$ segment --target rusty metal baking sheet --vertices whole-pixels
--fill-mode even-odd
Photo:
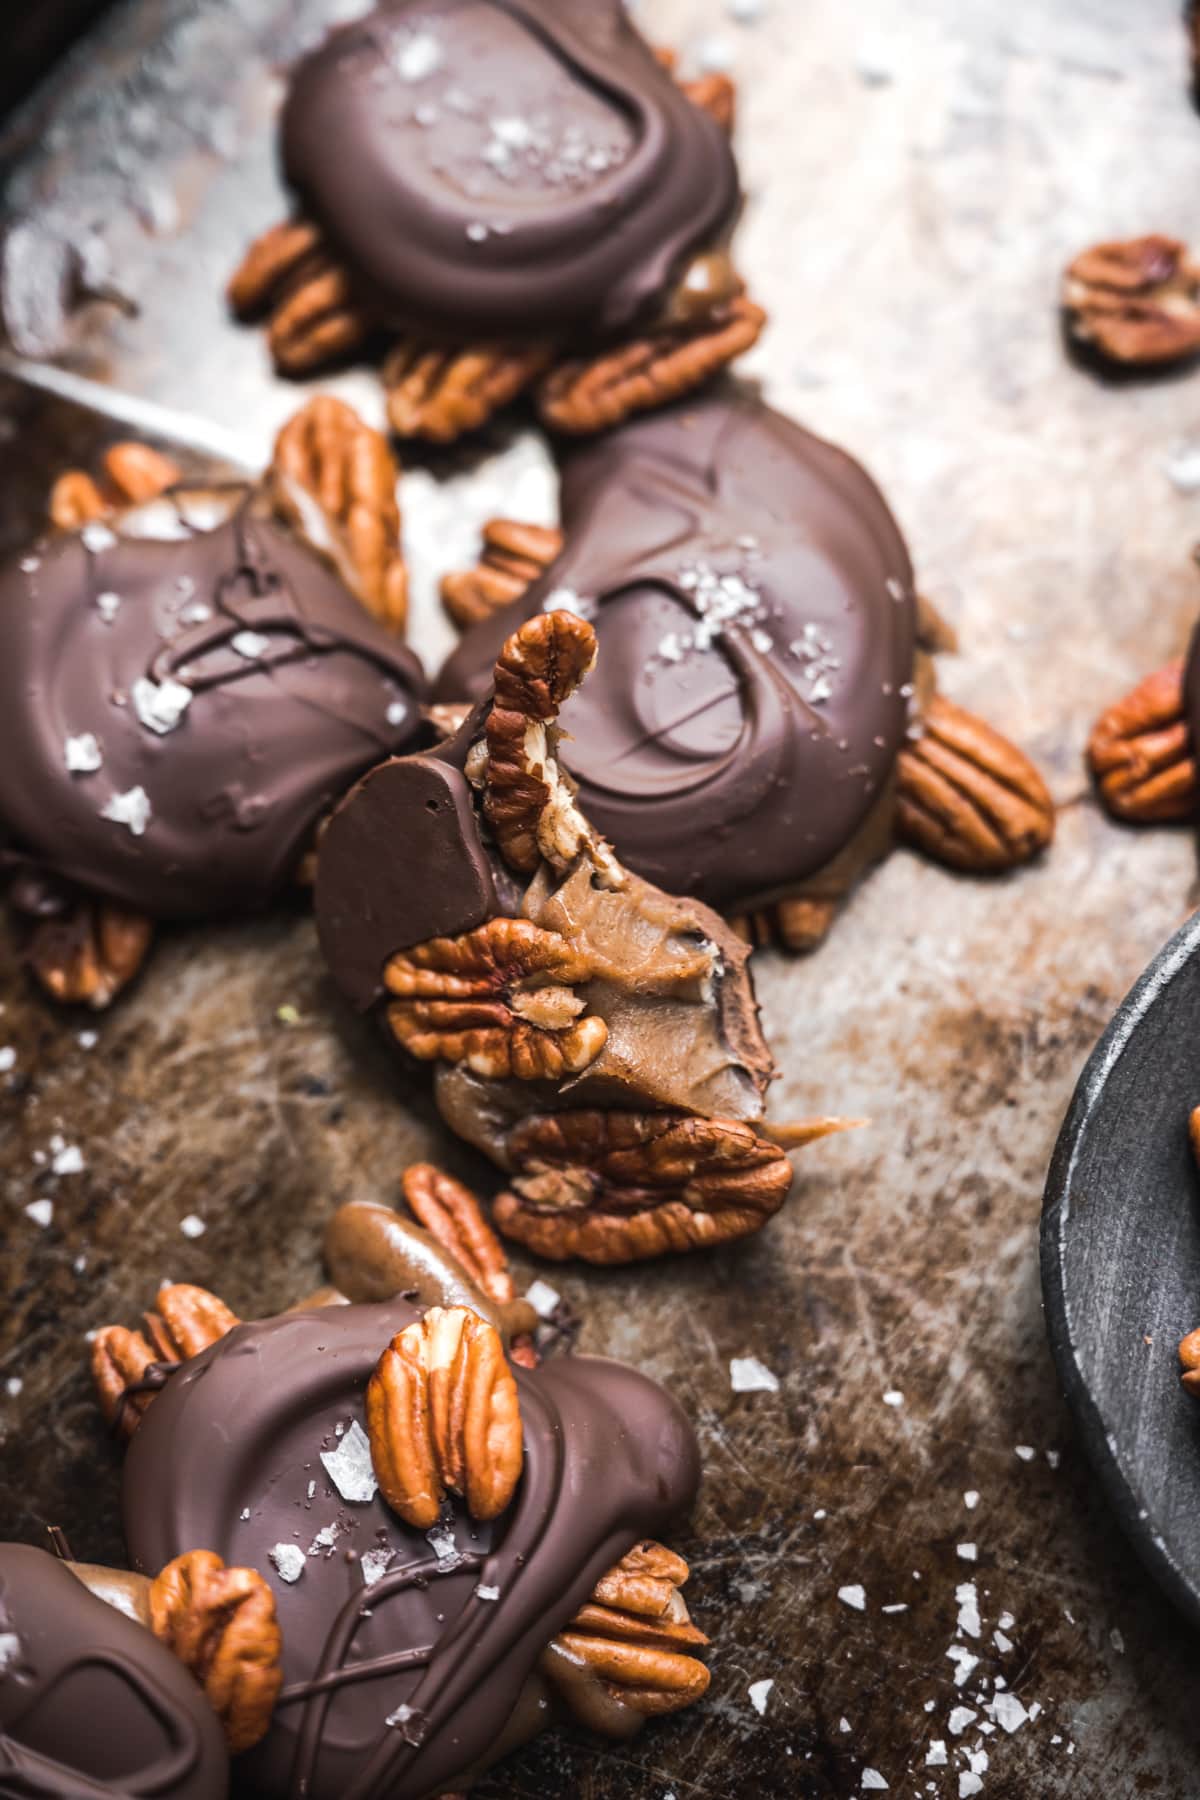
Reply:
[[[1189,1800],[1199,1792],[1192,1643],[1152,1588],[1095,1493],[1057,1392],[1041,1326],[1035,1238],[1044,1167],[1079,1068],[1115,1003],[1197,896],[1191,834],[1121,832],[1098,814],[1079,757],[1095,706],[1179,649],[1196,608],[1200,504],[1167,476],[1171,448],[1200,438],[1200,378],[1108,385],[1067,364],[1054,315],[1057,271],[1073,249],[1102,236],[1194,231],[1200,142],[1176,0],[1008,0],[739,0],[646,0],[639,13],[651,37],[737,74],[748,201],[739,261],[774,322],[750,362],[771,400],[861,455],[884,485],[911,541],[923,588],[958,628],[962,653],[943,662],[943,686],[1036,753],[1063,808],[1057,844],[1042,866],[995,883],[958,879],[901,852],[867,880],[815,960],[757,962],[766,1022],[783,1071],[771,1107],[778,1118],[837,1110],[872,1124],[801,1154],[790,1206],[761,1237],[727,1252],[627,1271],[552,1274],[584,1319],[583,1345],[632,1359],[672,1386],[698,1422],[707,1475],[690,1534],[695,1612],[715,1641],[709,1699],[621,1749],[547,1739],[492,1773],[480,1793],[728,1800],[753,1794]],[[0,1320],[0,1527],[30,1541],[58,1522],[81,1557],[118,1558],[117,1459],[98,1422],[84,1369],[88,1329],[137,1314],[162,1278],[201,1281],[251,1316],[283,1305],[317,1279],[319,1229],[332,1204],[353,1196],[391,1197],[405,1161],[430,1154],[473,1180],[486,1173],[440,1129],[429,1096],[335,1000],[302,908],[250,925],[164,932],[144,981],[109,1017],[62,1016],[37,1000],[6,953],[0,972],[0,1152],[4,1305]],[[139,312],[90,307],[59,360],[132,393],[197,413],[261,447],[300,395],[270,375],[261,337],[227,322],[220,288],[246,239],[281,209],[270,136],[280,67],[335,9],[324,0],[126,0],[83,45],[14,155],[7,196],[34,236],[75,238]],[[548,464],[535,438],[519,436],[407,472],[404,521],[417,576],[416,643],[434,660],[446,638],[432,598],[438,570],[469,555],[476,523],[492,511],[553,516]],[[97,425],[66,405],[0,392],[0,530],[7,545],[31,530],[49,472],[96,441]],[[754,1355],[777,1377],[778,1391],[733,1393],[728,1364]],[[1143,1347],[1172,1381],[1173,1345]],[[354,398],[372,395],[361,373],[337,384]]]

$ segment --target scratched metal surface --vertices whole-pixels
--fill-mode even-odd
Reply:
[[[1041,1329],[1035,1238],[1043,1171],[1076,1074],[1113,1005],[1196,897],[1194,844],[1187,833],[1127,834],[1101,819],[1081,777],[1080,750],[1094,706],[1180,646],[1198,595],[1188,556],[1200,511],[1163,473],[1171,443],[1200,433],[1200,378],[1107,387],[1067,366],[1055,326],[1056,272],[1071,249],[1100,235],[1193,230],[1200,123],[1190,105],[1176,1],[932,0],[769,0],[747,25],[717,0],[645,0],[652,35],[732,66],[742,84],[741,146],[749,194],[740,258],[774,325],[752,361],[771,398],[866,458],[910,534],[923,586],[959,629],[963,653],[942,663],[944,686],[1037,752],[1063,805],[1059,842],[1043,867],[997,884],[959,880],[900,853],[865,883],[818,959],[759,962],[759,992],[782,1070],[772,1110],[867,1115],[871,1127],[805,1153],[789,1208],[760,1239],[728,1254],[624,1273],[553,1275],[585,1318],[583,1345],[633,1359],[673,1386],[698,1421],[708,1472],[687,1549],[696,1611],[715,1641],[707,1703],[616,1751],[556,1738],[513,1760],[483,1785],[486,1796],[664,1797],[910,1795],[1184,1800],[1197,1793],[1194,1646],[1152,1589],[1097,1498],[1057,1393]],[[164,1276],[211,1284],[245,1315],[277,1308],[316,1280],[318,1230],[332,1203],[353,1195],[390,1196],[406,1159],[433,1154],[470,1177],[484,1173],[444,1139],[427,1096],[335,1002],[302,909],[245,927],[170,933],[134,995],[103,1020],[52,1014],[4,957],[0,1045],[16,1052],[0,1083],[4,1301],[0,1321],[0,1526],[29,1540],[57,1521],[82,1557],[117,1557],[116,1460],[96,1421],[82,1367],[88,1328],[135,1315]],[[314,0],[145,0],[118,10],[67,75],[36,149],[25,148],[8,185],[11,206],[35,209],[36,234],[90,232],[140,317],[94,308],[74,331],[65,361],[134,391],[196,410],[262,444],[296,393],[268,376],[261,340],[225,322],[219,284],[247,236],[277,212],[269,127],[282,63],[330,6]],[[549,514],[550,488],[537,444],[518,440],[501,460],[457,457],[409,475],[405,492],[422,650],[437,651],[432,576],[469,549],[474,520],[493,510]],[[77,414],[0,393],[0,503],[6,542],[28,530],[49,470],[93,436]],[[755,1354],[779,1377],[778,1393],[732,1394],[728,1364]],[[79,1172],[55,1174],[53,1144],[80,1150]],[[54,1204],[45,1229],[23,1211],[37,1198]],[[1146,1346],[1172,1380],[1171,1344]],[[773,1679],[761,1718],[747,1689]]]

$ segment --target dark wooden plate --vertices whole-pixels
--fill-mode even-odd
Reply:
[[[1088,1456],[1124,1528],[1155,1579],[1196,1625],[1200,1625],[1200,1407],[1178,1385],[1177,1341],[1200,1321],[1200,1183],[1187,1139],[1187,1115],[1200,1100],[1200,919],[1198,912],[1162,949],[1119,1008],[1084,1069],[1056,1145],[1044,1196],[1041,1237],[1042,1280],[1051,1347]]]

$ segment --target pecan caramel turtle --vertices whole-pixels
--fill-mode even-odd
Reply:
[[[480,566],[445,578],[443,599],[468,632],[438,678],[440,700],[477,700],[486,692],[498,648],[515,623],[566,603],[590,619],[603,652],[597,676],[564,705],[565,764],[578,783],[581,808],[626,864],[670,891],[692,893],[727,913],[748,940],[807,950],[819,943],[855,878],[899,839],[956,870],[1001,873],[1035,856],[1052,838],[1054,809],[1042,780],[1023,753],[977,718],[935,692],[932,655],[950,636],[915,590],[909,552],[879,491],[855,461],[746,394],[732,390],[678,407],[569,456],[564,469],[561,533],[496,519],[487,526]]]
[[[774,1071],[758,1023],[745,946],[706,906],[667,894],[629,871],[592,827],[558,758],[558,713],[593,666],[596,642],[591,626],[568,610],[538,612],[502,645],[489,697],[446,744],[373,770],[337,809],[321,840],[316,882],[317,919],[324,953],[340,985],[360,1009],[377,1008],[390,1033],[409,1054],[434,1064],[436,1101],[448,1123],[513,1178],[495,1217],[501,1230],[549,1255],[613,1262],[719,1242],[755,1231],[780,1207],[792,1180],[787,1157],[762,1127],[765,1091]],[[808,1136],[838,1127],[823,1120]]]
[[[76,470],[58,479],[50,499],[51,532],[0,569],[0,861],[15,912],[27,922],[27,961],[44,987],[58,999],[103,1007],[133,978],[148,952],[153,920],[240,914],[268,907],[290,885],[322,813],[366,766],[413,740],[421,725],[422,672],[396,634],[406,611],[394,462],[385,441],[339,400],[318,396],[282,428],[272,464],[258,483],[191,484],[159,453],[139,443],[113,446],[97,478]]]
[[[1062,298],[1063,316],[1069,336],[1083,350],[1109,363],[1128,368],[1155,368],[1185,361],[1200,353],[1200,262],[1183,242],[1160,234],[1150,234],[1133,240],[1100,243],[1076,256],[1064,272]]]
[[[404,1191],[438,1232],[432,1237],[380,1204],[352,1202],[330,1220],[324,1251],[334,1284],[274,1320],[244,1325],[193,1296],[185,1314],[203,1318],[209,1341],[164,1380],[133,1430],[123,1478],[126,1533],[136,1567],[156,1577],[118,1576],[158,1636],[184,1660],[225,1723],[240,1784],[267,1800],[300,1791],[317,1799],[405,1800],[465,1787],[509,1749],[565,1717],[622,1740],[649,1718],[693,1703],[708,1687],[704,1635],[691,1621],[682,1592],[688,1564],[651,1536],[691,1503],[699,1477],[696,1441],[681,1411],[656,1384],[610,1360],[568,1356],[535,1368],[512,1353],[535,1317],[512,1293],[503,1253],[473,1194],[428,1164],[406,1171]]]
[[[280,372],[295,375],[379,343],[390,422],[399,434],[443,443],[480,428],[498,411],[529,391],[547,425],[566,434],[591,434],[697,387],[756,342],[766,316],[746,295],[724,249],[741,204],[731,148],[734,90],[723,76],[676,84],[665,60],[643,43],[618,0],[386,0],[366,17],[334,31],[293,69],[280,123],[281,159],[299,214],[256,240],[229,284],[230,303],[242,318],[267,317],[270,352]]]

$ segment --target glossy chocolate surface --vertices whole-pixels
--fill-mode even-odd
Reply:
[[[286,887],[318,821],[363,769],[410,741],[418,725],[422,677],[416,657],[369,618],[331,569],[301,542],[256,510],[251,489],[181,490],[126,515],[116,529],[96,524],[52,538],[0,569],[0,833],[13,857],[38,870],[158,917],[216,916],[262,909]]]
[[[619,0],[394,0],[331,36],[294,70],[281,124],[284,171],[310,213],[364,285],[397,321],[476,341],[500,334],[574,335],[620,331],[660,303],[692,254],[722,241],[738,212],[737,176],[729,144],[719,127],[684,96],[631,25]]]
[[[824,866],[850,840],[886,781],[907,728],[916,624],[912,569],[900,532],[876,486],[852,458],[741,391],[726,390],[627,427],[570,456],[561,492],[565,548],[553,566],[516,605],[469,631],[438,679],[441,699],[476,699],[487,690],[499,646],[522,618],[565,603],[592,620],[599,644],[597,669],[562,709],[562,760],[580,784],[581,808],[631,868],[671,892],[695,894],[717,907],[735,907],[793,886]]]
[[[188,1546],[203,1542],[231,1563],[259,1568],[275,1592],[284,1643],[284,1686],[269,1736],[244,1762],[248,1781],[265,1797],[310,1795],[315,1800],[410,1800],[454,1786],[460,1773],[487,1757],[503,1734],[538,1656],[611,1565],[639,1538],[656,1533],[693,1500],[698,1481],[698,1450],[686,1418],[664,1392],[636,1371],[596,1358],[567,1358],[517,1375],[526,1460],[516,1498],[500,1520],[480,1526],[454,1501],[429,1535],[408,1528],[380,1498],[345,1501],[321,1461],[362,1424],[364,1387],[389,1339],[418,1316],[416,1307],[397,1297],[382,1304],[339,1307],[239,1327],[181,1369],[150,1408],[130,1447],[124,1483],[126,1535],[136,1566],[153,1570]],[[297,1580],[284,1581],[270,1552],[283,1544],[305,1552]]]
[[[228,1783],[228,1760],[221,1728],[198,1683],[151,1632],[90,1593],[67,1567],[40,1550],[9,1543],[0,1547],[0,1795],[6,1800],[176,1800],[224,1800]]]

